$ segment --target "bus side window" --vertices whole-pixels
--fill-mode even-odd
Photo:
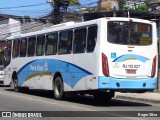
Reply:
[[[47,35],[46,38],[46,45],[45,50],[46,48],[45,53],[47,55],[52,55],[57,53],[57,45],[58,37],[58,33],[51,33]]]
[[[35,47],[36,37],[29,37],[28,40],[28,48],[27,55],[30,56],[34,56],[35,52]]]
[[[25,57],[26,55],[27,41],[27,39],[26,38],[22,38],[20,44],[20,57]]]
[[[45,36],[43,35],[39,35],[41,36],[37,36],[36,49],[36,56],[39,56],[44,55],[45,43]]]
[[[96,25],[94,26],[90,26],[88,29],[87,43],[87,52],[93,52],[94,51],[97,39],[97,26]]]
[[[75,53],[84,53],[86,48],[86,31],[87,33],[86,28],[78,28],[80,29],[76,29],[74,32],[74,36],[73,51]]]
[[[59,45],[59,49],[58,53],[61,54],[70,54],[72,49],[72,38],[73,34],[72,30],[66,30],[68,31],[64,31],[60,32],[59,36],[60,35]]]
[[[14,40],[13,43],[13,49],[12,56],[14,57],[18,57],[19,51],[19,40]]]

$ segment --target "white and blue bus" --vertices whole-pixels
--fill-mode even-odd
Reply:
[[[158,62],[157,39],[156,23],[150,21],[132,18],[111,17],[107,17],[79,23],[72,22],[56,25],[48,29],[42,30],[40,31],[12,36],[7,39],[6,48],[4,53],[5,55],[4,84],[9,85],[13,84],[15,91],[17,91],[21,88],[38,89],[52,90],[56,99],[61,99],[68,93],[76,93],[89,94],[93,95],[95,99],[110,100],[114,95],[115,91],[128,92],[140,92],[153,91],[157,85],[157,68]]]

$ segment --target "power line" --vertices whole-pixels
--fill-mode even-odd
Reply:
[[[48,14],[53,14],[52,9],[49,11],[44,11],[46,10],[42,11],[44,10],[37,12],[36,9],[34,14],[34,11],[29,11],[23,12],[26,13],[27,12],[29,14],[26,16],[37,17],[35,18],[42,17],[43,17]],[[75,8],[76,10],[84,7],[89,7],[95,5],[97,5],[97,2],[98,0],[95,1],[95,0],[88,1],[80,0],[80,2],[84,3],[76,7],[78,8]],[[0,8],[0,10],[7,9],[5,10],[11,10],[12,15],[13,14],[14,14],[13,10],[10,9],[16,8],[27,7],[37,6],[44,5],[48,5],[48,3],[40,3],[38,4],[30,5],[22,6],[10,7],[6,7]],[[72,7],[67,8],[71,11],[74,11],[74,8]],[[20,14],[23,10],[19,12]],[[39,15],[37,15],[38,12]]]
[[[32,18],[36,18],[34,17],[39,18],[37,17],[41,18],[38,16],[43,16],[43,17],[48,14],[50,14],[51,10],[49,9],[44,9],[42,10],[37,10],[33,11],[32,9],[32,11],[28,10],[30,11],[26,10],[18,10],[20,14],[21,13],[26,13],[24,14],[28,13],[28,16],[31,16]],[[7,11],[11,14],[15,14],[13,13],[17,11],[15,11],[11,10]]]
[[[43,5],[48,5],[48,3],[41,3],[37,4],[31,5],[22,6],[10,7],[6,7],[0,8],[1,9],[9,9],[20,8],[29,7],[33,7]]]
[[[18,10],[9,10],[11,9],[5,10],[5,11],[12,12],[32,12],[30,13],[35,12],[39,12],[47,10],[52,10],[48,8],[45,9],[41,9],[37,10],[32,11],[34,10],[28,10],[24,9]],[[4,12],[4,10],[0,10],[1,11],[3,11]]]

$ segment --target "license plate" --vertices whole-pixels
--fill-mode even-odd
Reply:
[[[129,74],[136,74],[136,70],[134,69],[126,69],[126,73]]]

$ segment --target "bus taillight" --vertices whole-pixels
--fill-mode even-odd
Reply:
[[[109,77],[109,69],[107,56],[103,53],[102,54],[102,68],[103,74],[107,77]]]
[[[156,55],[153,60],[152,67],[151,77],[153,78],[155,76],[156,72]]]

